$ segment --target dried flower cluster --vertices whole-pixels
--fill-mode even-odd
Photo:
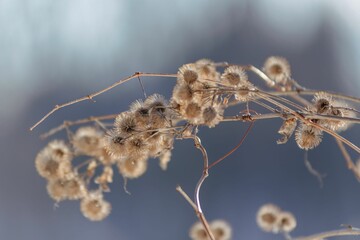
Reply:
[[[232,230],[230,224],[223,220],[213,220],[209,225],[212,232],[215,238],[215,240],[231,240],[232,238]],[[210,239],[204,227],[201,222],[195,222],[191,228],[190,227],[189,235],[192,240],[208,240]]]
[[[296,220],[292,213],[284,211],[283,211],[277,206],[273,204],[266,204],[262,206],[261,206],[259,210],[258,211],[256,220],[258,225],[263,231],[275,233],[283,232],[288,233],[295,229],[296,225]]]
[[[71,122],[67,121],[62,125],[49,131],[43,137],[48,137],[64,129],[68,132],[68,141],[52,140],[37,156],[35,162],[38,173],[48,181],[47,189],[50,196],[57,202],[64,200],[81,200],[80,208],[84,216],[91,220],[98,221],[108,216],[112,206],[104,200],[103,193],[109,191],[113,178],[113,170],[117,168],[119,173],[126,179],[133,179],[142,176],[146,171],[150,158],[158,158],[160,166],[165,171],[170,160],[175,140],[192,139],[203,155],[204,167],[200,180],[195,189],[195,197],[193,202],[182,190],[180,192],[196,211],[201,222],[194,225],[190,232],[191,239],[231,239],[231,230],[227,223],[215,221],[209,225],[201,209],[199,194],[201,187],[211,168],[233,152],[232,150],[222,158],[210,165],[206,151],[198,136],[199,127],[204,126],[211,128],[223,122],[232,121],[251,122],[249,130],[254,122],[265,119],[280,118],[283,122],[278,132],[282,137],[277,141],[278,145],[287,143],[294,133],[299,149],[312,150],[321,143],[325,132],[335,138],[346,160],[350,170],[360,180],[360,171],[350,158],[345,146],[360,154],[360,148],[338,134],[352,124],[360,123],[359,112],[356,108],[349,107],[360,103],[360,99],[344,95],[306,89],[298,84],[292,77],[290,65],[285,58],[273,56],[266,60],[262,70],[251,65],[233,65],[226,63],[216,63],[208,59],[204,59],[181,66],[176,74],[137,73],[120,81],[105,89],[68,103],[58,105],[31,128],[35,128],[50,115],[61,108],[82,101],[89,100],[114,87],[132,79],[144,76],[173,77],[177,79],[169,101],[157,93],[143,99],[133,102],[128,110],[114,115],[92,117]],[[296,227],[296,220],[290,213],[284,212],[274,205],[265,205],[259,210],[257,218],[258,224],[264,231],[288,233]],[[253,73],[263,81],[268,89],[264,90],[249,79],[249,72]],[[225,110],[235,106],[242,107],[236,116],[225,116]],[[260,107],[262,112],[251,110],[252,105]],[[80,124],[84,125],[75,130],[69,129]]]

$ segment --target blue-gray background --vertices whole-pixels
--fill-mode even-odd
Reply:
[[[105,197],[113,204],[112,214],[105,221],[97,223],[90,222],[81,215],[78,202],[63,202],[57,209],[47,195],[44,180],[35,172],[34,157],[46,143],[37,138],[41,133],[61,123],[65,119],[73,120],[92,115],[115,113],[125,110],[131,101],[143,96],[137,81],[131,82],[96,98],[96,103],[87,102],[78,104],[59,111],[31,133],[27,129],[54,105],[82,96],[109,85],[118,79],[139,71],[175,73],[182,64],[206,57],[214,60],[261,66],[267,56],[282,55],[291,62],[295,80],[310,88],[331,90],[359,96],[360,84],[360,1],[313,0],[293,1],[282,0],[200,1],[183,0],[179,1],[64,0],[60,1],[42,0],[0,0],[0,152],[0,239],[34,239],[38,240],[83,239],[120,239],[124,240],[147,239],[188,239],[188,228],[197,220],[192,210],[174,189],[178,183],[191,194],[201,171],[201,156],[190,141],[177,142],[168,171],[162,172],[154,159],[145,177],[129,182],[130,196],[124,193],[119,175],[111,186],[112,192]],[[346,168],[344,161],[333,139],[326,135],[319,148],[310,152],[309,157],[319,171],[327,174],[324,187],[320,188],[318,182],[304,167],[303,153],[292,140],[286,145],[276,146],[280,120],[258,121],[241,148],[212,170],[202,190],[203,207],[209,220],[223,218],[230,222],[234,231],[234,239],[280,239],[280,236],[264,233],[256,227],[255,214],[260,205],[271,201],[297,215],[298,227],[293,233],[297,236],[338,228],[341,223],[360,226],[360,185]],[[211,160],[215,160],[236,145],[247,127],[246,123],[226,123],[214,129],[201,129],[200,134]],[[168,97],[174,84],[173,79],[143,78],[147,94],[158,92]],[[344,135],[359,145],[359,128],[355,126]]]

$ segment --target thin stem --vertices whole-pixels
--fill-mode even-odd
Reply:
[[[317,93],[322,92],[337,98],[353,102],[358,103],[360,103],[360,98],[355,97],[337,93],[326,91],[313,90],[305,89],[307,90],[288,91],[280,92],[274,91],[276,92],[269,92],[270,94],[280,96],[302,95],[313,95]]]
[[[359,182],[360,182],[360,173],[356,166],[353,162],[350,156],[343,143],[337,139],[335,139],[338,146],[342,154],[343,155],[347,165],[348,169],[351,170]]]
[[[207,233],[211,240],[215,240],[215,238],[212,233],[208,222],[205,217],[203,213],[204,212],[199,211],[198,207],[197,206],[191,199],[183,190],[180,186],[177,186],[176,189],[185,199],[193,208],[196,214],[200,221],[203,225]]]
[[[95,117],[91,116],[87,118],[81,119],[74,121],[63,121],[65,122],[61,125],[52,129],[45,133],[40,136],[41,139],[45,139],[50,136],[55,134],[60,131],[61,131],[67,127],[69,127],[75,125],[86,124],[84,123],[94,122],[98,121],[105,120],[115,119],[118,114],[110,114],[112,115],[99,116]]]
[[[209,165],[208,169],[209,169],[216,165],[226,158],[234,152],[241,146],[248,134],[251,130],[254,124],[254,120],[253,122],[251,122],[249,126],[245,132],[243,136],[237,145],[231,150],[222,157],[211,164]]]
[[[294,238],[294,240],[321,240],[327,238],[341,236],[355,236],[360,235],[360,230],[352,229],[353,228],[349,228],[347,229],[337,230],[324,232],[322,233],[311,235],[306,237],[302,237]]]
[[[137,72],[132,75],[122,79],[103,89],[89,95],[64,103],[59,105],[55,105],[55,107],[36,123],[30,128],[30,132],[31,131],[35,128],[51,115],[58,110],[67,106],[80,102],[87,100],[93,100],[93,98],[99,95],[108,91],[113,88],[126,82],[132,79],[143,76],[150,77],[177,77],[177,74],[172,74],[152,73],[147,73]]]

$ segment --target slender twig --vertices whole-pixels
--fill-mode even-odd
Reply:
[[[209,224],[204,215],[203,212],[199,211],[199,210],[197,206],[191,199],[183,190],[180,186],[177,186],[176,189],[185,199],[193,208],[196,214],[200,221],[203,225],[207,233],[211,240],[215,240],[215,239],[211,231]]]
[[[338,146],[342,154],[343,155],[347,165],[348,169],[351,170],[359,182],[360,182],[360,173],[359,171],[353,162],[350,156],[343,143],[337,139],[335,139]]]
[[[341,236],[356,236],[360,235],[360,230],[352,229],[353,228],[349,228],[347,229],[343,229],[339,230],[329,231],[317,234],[312,235],[305,237],[299,237],[293,239],[295,240],[321,240],[327,238]]]
[[[55,112],[60,109],[73,104],[87,100],[93,100],[93,98],[101,94],[106,92],[111,89],[128,81],[135,78],[143,76],[150,77],[177,77],[177,74],[172,74],[152,73],[147,73],[137,72],[132,75],[122,79],[116,82],[110,86],[96,92],[83,97],[59,105],[55,105],[55,107],[36,123],[30,128],[30,132],[46,119]]]
[[[63,121],[65,122],[61,125],[52,129],[45,133],[40,136],[41,139],[45,139],[52,135],[56,134],[57,132],[61,131],[67,127],[69,127],[75,125],[86,124],[84,123],[94,122],[98,121],[105,120],[115,119],[118,114],[112,114],[110,115],[98,116],[94,117],[92,116],[84,119],[80,119],[75,121]]]
[[[208,166],[208,170],[209,169],[216,165],[226,158],[238,149],[242,144],[246,138],[248,134],[251,130],[254,124],[254,121],[252,121],[245,132],[243,136],[237,145],[231,150],[222,157],[217,160]]]

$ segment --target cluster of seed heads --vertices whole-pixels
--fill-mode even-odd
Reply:
[[[214,127],[221,122],[233,119],[244,121],[253,121],[262,114],[250,115],[249,103],[260,105],[284,121],[278,132],[283,136],[276,143],[285,144],[295,132],[296,144],[302,149],[307,150],[315,148],[320,144],[324,131],[339,132],[345,130],[350,124],[341,118],[357,117],[358,112],[326,92],[316,92],[313,96],[313,100],[309,101],[299,96],[302,106],[287,99],[262,90],[249,80],[248,71],[253,71],[265,81],[267,86],[279,93],[304,90],[291,76],[290,64],[283,57],[269,57],[265,62],[262,71],[252,66],[230,65],[226,63],[219,64],[207,59],[203,59],[180,67],[176,76],[177,80],[169,101],[159,94],[154,94],[144,99],[133,102],[128,110],[116,115],[114,123],[109,125],[95,119],[93,124],[80,127],[73,133],[68,125],[64,125],[68,134],[68,141],[52,140],[37,156],[35,162],[38,173],[48,181],[47,189],[50,196],[57,202],[64,200],[80,200],[80,208],[84,216],[91,220],[98,221],[108,216],[111,210],[111,204],[104,200],[103,193],[110,191],[114,168],[126,179],[133,179],[142,176],[146,171],[150,158],[158,158],[160,166],[165,171],[170,160],[175,139],[195,138],[200,126]],[[289,232],[295,227],[296,223],[292,215],[281,211],[272,205],[267,205],[260,209],[258,216],[258,223],[262,230],[276,232]],[[217,240],[230,239],[231,231],[227,224],[214,221],[213,226]],[[243,103],[247,107],[241,112],[246,114],[227,117],[223,115],[227,108]],[[200,225],[194,225],[190,233],[192,239],[207,239],[206,231],[202,236]],[[218,71],[218,67],[224,67],[223,72]]]
[[[266,204],[262,206],[261,206],[259,210],[258,211],[256,220],[258,225],[263,231],[268,232],[277,233],[281,232],[284,233],[288,233],[292,231],[296,228],[296,220],[293,214],[289,212],[285,211],[283,211],[277,206],[273,204]]]

